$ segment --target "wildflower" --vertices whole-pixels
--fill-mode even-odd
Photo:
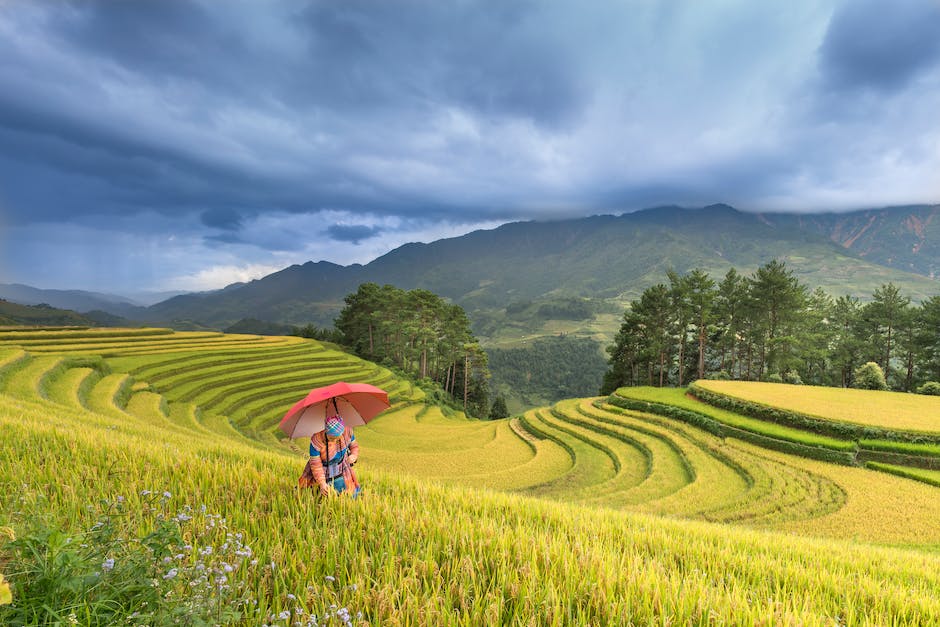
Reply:
[[[328,575],[324,578],[329,582],[334,582],[336,581],[335,577],[331,576],[332,575]]]
[[[172,497],[172,494],[168,491],[164,491],[162,496],[164,499],[168,499]]]
[[[290,612],[285,610],[281,612],[278,616],[278,618],[282,620],[286,620],[290,618]]]
[[[109,571],[113,569],[115,562],[114,558],[108,558],[102,562],[101,568],[105,571]]]
[[[78,620],[76,614],[73,612],[68,615],[67,620],[70,625],[78,625]]]
[[[290,600],[295,600],[296,598],[297,597],[293,594],[289,593],[286,596],[286,598]]]
[[[171,568],[163,577],[163,579],[171,579],[177,576],[179,570],[175,568]]]
[[[184,513],[179,513],[175,519],[179,522],[185,522],[191,520],[192,517],[187,515]]]
[[[139,494],[142,496],[148,496],[152,494],[151,490],[144,490]]]

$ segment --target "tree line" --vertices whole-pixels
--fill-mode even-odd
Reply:
[[[336,330],[341,333],[341,342],[363,358],[400,369],[420,379],[429,379],[438,383],[445,391],[462,404],[466,413],[480,417],[488,415],[488,385],[489,373],[486,354],[471,331],[468,317],[460,306],[448,303],[432,292],[422,289],[406,291],[390,285],[371,283],[362,283],[356,292],[345,297],[345,306],[334,322]]]
[[[927,381],[940,381],[940,296],[933,296],[916,305],[892,283],[884,284],[865,303],[850,295],[834,298],[821,289],[809,291],[780,260],[772,260],[747,277],[731,268],[719,283],[698,268],[684,275],[668,272],[668,282],[651,286],[629,305],[614,343],[606,350],[610,356],[601,391],[604,395],[623,385],[685,386],[691,380],[711,377],[744,380],[764,380],[846,387],[852,386],[855,370],[869,361],[880,365],[892,390],[912,391]]]

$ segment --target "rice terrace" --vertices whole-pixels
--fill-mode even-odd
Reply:
[[[608,397],[571,399],[504,420],[478,421],[431,402],[420,388],[386,370],[316,340],[155,329],[6,329],[0,333],[0,413],[4,454],[0,467],[8,538],[48,543],[45,576],[67,579],[84,558],[133,580],[152,578],[157,594],[211,610],[205,620],[249,624],[766,624],[930,624],[940,621],[940,470],[940,423],[921,420],[917,412],[940,407],[939,398],[898,418],[928,440],[915,442],[896,429],[866,443],[839,436],[840,414],[812,416],[837,426],[826,436],[798,424],[783,425],[748,413],[745,403],[726,410],[727,398],[799,410],[762,384],[702,381],[704,401],[679,389],[623,388]],[[379,384],[389,391],[392,409],[355,432],[362,445],[363,498],[318,501],[294,488],[305,442],[285,440],[276,433],[277,418],[311,385],[341,379]],[[78,624],[99,624],[105,581],[89,588],[46,579]],[[143,606],[110,609],[132,624],[167,619]],[[162,552],[155,540],[167,524],[176,532]],[[841,389],[805,388],[836,401]],[[138,543],[157,547],[142,564]],[[7,562],[3,573],[15,581],[15,564]],[[874,393],[871,404],[891,394]]]
[[[940,627],[940,0],[640,1],[214,0],[0,0],[0,627]]]

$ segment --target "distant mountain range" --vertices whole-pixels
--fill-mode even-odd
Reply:
[[[940,293],[940,284],[935,279],[940,268],[940,205],[832,214],[795,215],[743,213],[723,204],[697,209],[663,207],[615,216],[606,215],[552,222],[518,222],[426,244],[408,243],[365,265],[341,266],[324,261],[295,265],[255,281],[236,285],[214,293],[178,296],[150,307],[147,313],[156,320],[190,320],[221,327],[246,317],[296,324],[311,322],[327,325],[342,306],[342,298],[364,281],[392,284],[404,289],[425,288],[453,300],[470,311],[501,309],[513,303],[568,297],[584,297],[621,303],[639,294],[645,287],[663,281],[669,268],[681,273],[699,266],[718,278],[732,266],[746,273],[774,258],[783,259],[802,281],[836,295],[847,293],[868,297],[881,283],[893,282],[916,299]]]
[[[184,293],[179,291],[171,292],[143,293],[134,297],[80,290],[41,289],[21,284],[0,284],[0,297],[8,301],[26,305],[36,305],[45,304],[55,308],[86,312],[98,310],[129,318],[143,318],[147,316],[146,306]]]
[[[718,279],[732,266],[747,274],[773,258],[783,259],[801,281],[835,295],[849,293],[867,298],[880,285],[891,281],[916,300],[940,293],[940,205],[901,207],[843,213],[790,214],[742,212],[723,204],[697,209],[661,207],[616,216],[606,215],[550,222],[518,222],[426,244],[408,243],[365,265],[342,266],[323,261],[292,266],[257,280],[232,285],[219,291],[180,295],[145,308],[102,295],[56,291],[61,300],[51,298],[52,291],[42,290],[42,300],[34,293],[30,301],[81,311],[99,309],[125,317],[155,323],[224,328],[246,317],[299,326],[310,322],[327,327],[343,305],[343,297],[364,281],[392,284],[403,289],[426,288],[465,307],[473,319],[500,319],[509,305],[575,297],[586,298],[616,311],[648,286],[665,280],[668,269],[684,272],[699,266]],[[11,286],[0,286],[0,297],[21,303],[7,291]],[[85,305],[65,297],[86,298]]]

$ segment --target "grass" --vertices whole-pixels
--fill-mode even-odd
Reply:
[[[940,556],[899,549],[870,547],[596,509],[430,484],[375,470],[363,472],[368,497],[356,502],[340,499],[312,508],[309,494],[295,492],[286,479],[296,472],[296,458],[201,437],[168,435],[156,426],[134,423],[132,429],[113,431],[78,412],[61,417],[61,428],[39,417],[44,405],[0,398],[0,440],[5,448],[16,446],[17,458],[0,461],[0,481],[19,486],[18,494],[35,495],[38,509],[67,529],[91,522],[87,507],[103,497],[125,497],[128,512],[141,512],[145,490],[170,493],[170,512],[205,503],[225,517],[227,528],[242,533],[262,568],[233,575],[264,617],[297,608],[325,612],[335,602],[374,624],[506,624],[535,621],[544,625],[649,623],[800,624],[915,624],[940,620],[940,604],[933,592],[940,586]],[[47,450],[71,450],[54,469],[47,464]],[[83,475],[83,482],[62,482],[61,477]],[[155,436],[172,446],[154,446]]]
[[[940,434],[940,397],[903,393],[770,383],[702,380],[696,384],[708,390],[736,398],[797,412],[814,418],[859,425],[935,434]]]
[[[45,343],[43,356],[26,354],[11,340],[0,346],[0,446],[14,454],[0,457],[0,524],[24,534],[37,519],[76,538],[100,517],[101,500],[125,502],[120,524],[138,535],[153,526],[152,495],[166,492],[164,521],[206,505],[230,532],[242,534],[258,562],[231,572],[231,583],[249,604],[237,624],[286,624],[278,615],[300,609],[339,621],[338,613],[379,625],[576,624],[869,624],[914,625],[940,622],[940,533],[938,488],[885,472],[834,465],[770,451],[730,438],[722,439],[674,419],[609,406],[596,399],[573,399],[508,420],[485,422],[423,403],[418,392],[386,371],[352,358],[307,340],[237,347],[224,336],[207,339],[197,356],[172,333],[143,352],[111,335],[105,363],[63,360]],[[366,489],[361,500],[335,499],[324,503],[295,488],[307,443],[282,441],[274,430],[280,409],[298,384],[287,365],[308,345],[311,353],[331,360],[308,363],[310,382],[330,377],[336,365],[395,390],[395,407],[355,432],[363,450],[358,472]],[[229,412],[210,411],[183,398],[202,388],[229,395]],[[0,570],[12,583],[15,603],[23,573],[7,571],[0,544]],[[64,347],[82,343],[74,328]],[[163,562],[152,564],[161,577],[168,572]]]
[[[901,466],[876,462],[869,462],[866,466],[874,469],[879,470],[903,477],[926,483],[940,488],[940,471]]]

